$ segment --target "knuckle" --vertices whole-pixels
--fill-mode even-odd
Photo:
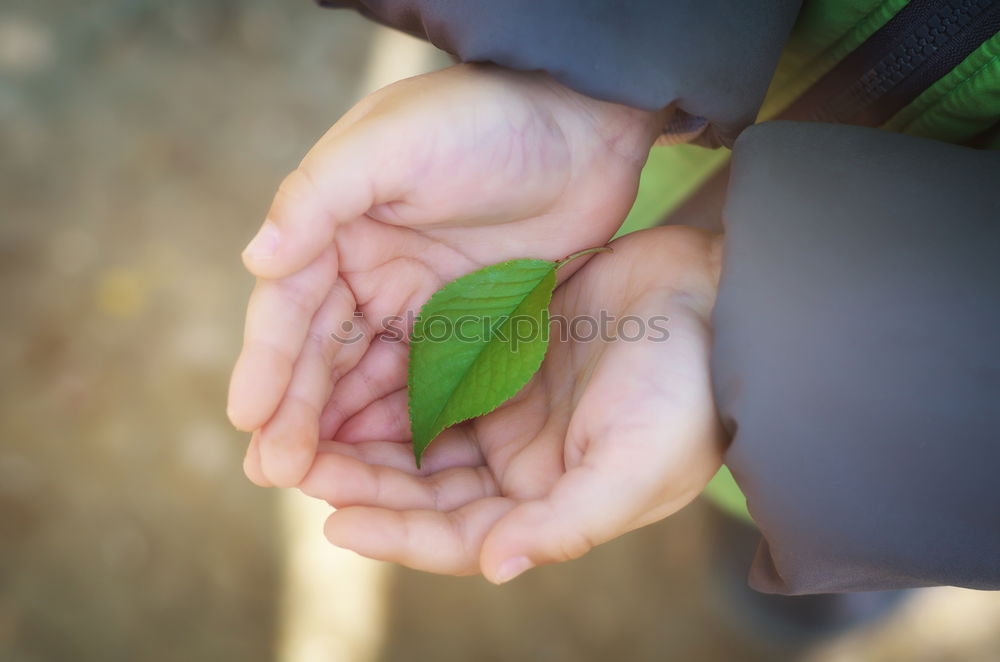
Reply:
[[[313,178],[306,169],[300,166],[288,174],[279,185],[278,190],[279,195],[289,196],[293,198],[305,196],[315,189],[315,184]]]
[[[306,202],[317,199],[318,186],[314,177],[305,167],[300,166],[288,174],[280,183],[274,198],[269,216],[280,224],[281,220],[286,217],[291,208],[300,207]]]
[[[567,522],[556,508],[550,507],[553,529],[557,537],[554,551],[557,561],[573,560],[581,557],[593,548],[594,543],[585,532]]]
[[[559,546],[559,560],[564,561],[573,560],[581,557],[591,550],[594,546],[587,536],[581,532],[577,531],[567,531],[560,537]]]

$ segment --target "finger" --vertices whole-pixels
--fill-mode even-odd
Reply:
[[[302,478],[313,461],[319,437],[319,416],[339,374],[350,368],[364,350],[363,343],[344,344],[332,336],[353,313],[355,302],[344,281],[338,280],[330,290],[326,300],[314,316],[301,353],[296,362],[288,387],[276,412],[260,431],[261,470],[274,485],[288,487],[296,485]]]
[[[678,309],[670,310],[672,293],[651,291],[636,302],[630,312],[649,316],[656,310],[673,312],[670,341],[612,342],[593,373],[570,424],[566,447],[567,471],[545,498],[523,503],[498,523],[484,544],[482,566],[485,577],[500,584],[535,566],[578,558],[593,547],[650,521],[649,513],[662,517],[679,509],[696,496],[719,467],[721,452],[721,433],[712,402],[708,365],[708,332],[705,322]]]
[[[255,431],[251,436],[243,463],[243,470],[248,479],[255,484],[261,487],[271,487],[273,486],[264,474],[261,468],[259,441],[259,433]]]
[[[351,444],[333,441],[322,441],[319,445],[320,458],[323,453],[336,452],[372,464],[390,467],[415,475],[427,476],[436,472],[455,467],[470,467],[481,466],[486,462],[476,442],[464,432],[464,428],[458,427],[446,431],[435,440],[422,457],[421,468],[417,469],[411,444],[381,441],[370,441]]]
[[[408,415],[408,395],[405,387],[371,403],[356,415],[347,420],[337,433],[338,440],[350,443],[380,439],[385,441],[404,442],[411,440],[411,433]]]
[[[326,522],[325,533],[331,544],[349,549],[367,557],[397,563],[414,569],[442,574],[459,575],[476,574],[479,570],[479,559],[482,543],[491,527],[515,506],[513,501],[499,497],[493,497],[476,501],[450,513],[422,510],[397,511],[363,506],[348,507],[334,512]]]
[[[318,259],[300,272],[281,280],[259,280],[250,298],[245,326],[243,349],[235,365],[231,379],[227,412],[231,421],[238,429],[250,431],[260,428],[274,413],[287,388],[313,318],[336,280],[337,272],[337,256],[334,249],[329,248]]]
[[[405,342],[386,339],[384,334],[375,337],[356,366],[345,374],[335,385],[321,417],[320,438],[334,438],[344,422],[373,402],[405,387],[407,376],[406,368],[407,364],[408,346]]]
[[[243,252],[244,264],[250,272],[259,277],[271,279],[286,277],[309,264],[332,242],[338,226],[363,216],[376,202],[376,193],[388,190],[385,180],[393,169],[380,167],[378,130],[367,129],[371,122],[357,122],[354,126],[320,142],[306,157],[297,169],[288,175],[280,185],[263,225]]]
[[[595,546],[627,531],[625,527],[635,519],[638,509],[633,498],[633,467],[603,467],[599,470],[589,465],[582,465],[566,473],[546,499],[525,502],[515,508],[498,523],[485,542],[481,561],[483,575],[492,582],[499,584],[510,580],[532,567],[578,558]]]
[[[318,458],[298,488],[307,495],[324,500],[338,508],[363,505],[396,510],[410,510],[417,509],[449,512],[476,500],[497,495],[496,485],[487,467],[458,467],[444,470],[425,477],[414,476],[410,473],[390,467],[370,464],[348,456],[336,453],[325,453]]]

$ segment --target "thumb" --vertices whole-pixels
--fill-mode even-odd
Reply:
[[[635,528],[633,522],[645,512],[647,489],[637,489],[634,468],[607,466],[598,469],[596,465],[584,464],[570,470],[559,480],[546,498],[522,503],[496,523],[484,542],[480,560],[482,572],[487,579],[499,585],[536,566],[579,558],[593,547]]]
[[[379,167],[378,152],[373,147],[377,142],[361,121],[344,130],[336,126],[282,182],[274,198],[266,219],[256,235],[244,250],[243,259],[246,268],[257,277],[268,279],[282,278],[301,269],[314,260],[334,239],[338,226],[361,217],[375,204],[377,191],[386,189],[379,177],[384,178],[385,169]]]

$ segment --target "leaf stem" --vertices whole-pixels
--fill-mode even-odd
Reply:
[[[613,252],[613,249],[609,246],[601,246],[583,250],[572,254],[563,259],[556,262],[555,270],[557,271],[570,262],[582,256],[602,252]]]

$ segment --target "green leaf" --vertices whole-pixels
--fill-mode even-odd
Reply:
[[[563,264],[534,259],[521,259],[490,266],[457,279],[436,292],[420,311],[411,335],[408,385],[410,418],[414,453],[418,468],[422,454],[435,437],[448,427],[462,421],[489,413],[515,395],[531,378],[541,365],[548,345],[548,307],[556,282],[556,269]]]

